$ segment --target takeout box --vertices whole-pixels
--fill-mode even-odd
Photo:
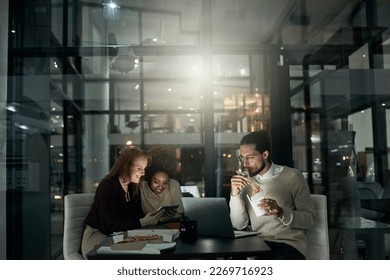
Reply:
[[[168,250],[174,248],[176,244],[175,240],[179,237],[180,233],[178,229],[140,229],[138,230],[130,230],[124,233],[118,234],[112,236],[113,242],[110,246],[103,246],[98,249],[98,253],[115,254],[120,254],[124,253],[129,254],[161,254],[162,251]]]

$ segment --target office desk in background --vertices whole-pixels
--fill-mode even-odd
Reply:
[[[188,245],[177,238],[175,248],[165,251],[160,254],[141,254],[127,253],[124,251],[117,252],[114,254],[101,254],[97,252],[98,247],[96,248],[87,255],[88,259],[103,259],[107,260],[112,259],[135,259],[139,260],[152,259],[204,259],[229,258],[229,257],[238,258],[244,258],[256,256],[260,256],[270,250],[267,244],[258,236],[252,236],[235,239],[199,237],[197,241]],[[112,237],[102,242],[101,246],[110,246],[113,242]]]
[[[390,224],[383,223],[371,220],[361,217],[350,219],[345,221],[341,229],[354,231],[358,237],[360,239],[364,241],[366,245],[366,255],[367,259],[372,260],[385,260],[385,234],[390,234]]]
[[[390,199],[361,199],[361,207],[367,209],[376,211],[384,213],[390,213]]]

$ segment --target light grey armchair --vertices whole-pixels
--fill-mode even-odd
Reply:
[[[315,206],[316,211],[317,215],[317,221],[315,225],[311,229],[306,231],[306,234],[308,239],[307,260],[327,260],[330,258],[329,241],[328,229],[327,208],[327,199],[325,195],[316,194],[312,194],[312,199]]]
[[[65,260],[84,260],[84,258],[79,252],[81,243],[83,224],[84,220],[88,213],[93,202],[94,197],[94,193],[84,193],[80,194],[70,194],[65,196],[64,201],[64,224],[63,247],[63,255]]]

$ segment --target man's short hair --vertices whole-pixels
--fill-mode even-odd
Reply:
[[[243,137],[240,143],[240,145],[250,145],[254,144],[256,146],[255,149],[261,153],[265,152],[263,151],[269,151],[267,152],[271,153],[271,147],[269,139],[268,132],[264,130],[260,130],[260,131],[251,132]]]

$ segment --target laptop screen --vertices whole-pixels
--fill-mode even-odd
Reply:
[[[198,187],[195,185],[192,185],[188,186],[181,186],[181,189],[182,193],[188,193],[192,195],[193,197],[198,198],[200,197],[200,193]]]
[[[184,212],[186,216],[188,216],[190,220],[197,220],[198,234],[201,236],[228,237],[231,238],[235,238],[233,227],[230,219],[229,210],[226,199],[221,197],[217,198],[213,197],[201,198],[197,198],[183,197],[182,199],[184,208]]]

